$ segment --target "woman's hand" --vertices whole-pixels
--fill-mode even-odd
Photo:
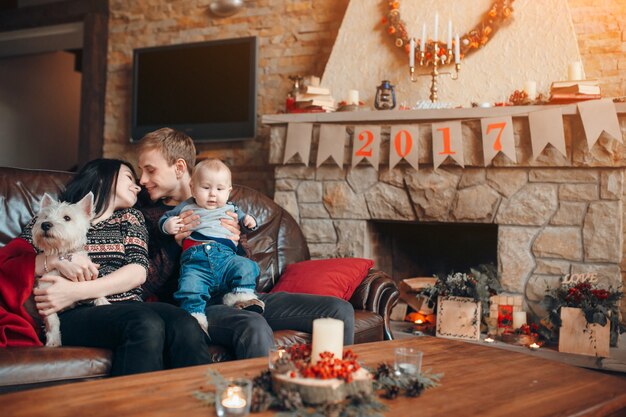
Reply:
[[[232,233],[232,235],[228,237],[231,240],[236,244],[238,244],[240,237],[241,231],[240,226],[238,222],[238,218],[237,214],[231,211],[228,211],[225,213],[233,218],[231,219],[224,218],[220,219],[221,223],[226,229]]]
[[[98,269],[100,265],[92,262],[88,255],[82,253],[77,254],[72,254],[71,261],[68,259],[60,260],[57,256],[56,262],[52,265],[53,269],[57,269],[61,275],[69,280],[76,282],[80,282],[93,280],[97,278],[99,273]]]
[[[178,232],[174,236],[177,243],[182,247],[182,241],[186,238],[190,236],[192,232],[200,223],[200,216],[195,214],[190,209],[181,213],[179,217],[182,224]]]
[[[39,279],[39,286],[45,288],[35,288],[34,291],[36,306],[40,315],[45,316],[58,312],[70,306],[74,303],[81,300],[78,289],[79,283],[73,282],[66,279],[64,277],[46,274]]]

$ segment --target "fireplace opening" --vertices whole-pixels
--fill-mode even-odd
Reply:
[[[469,268],[488,263],[497,264],[497,244],[498,226],[493,224],[437,223],[418,223],[373,221],[368,223],[370,257],[375,261],[378,268],[390,274],[395,281],[413,277],[429,277],[435,275],[445,275],[452,272],[469,272]]]

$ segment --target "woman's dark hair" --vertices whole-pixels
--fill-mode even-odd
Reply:
[[[60,196],[60,200],[71,203],[75,203],[79,201],[91,191],[94,195],[94,212],[96,216],[100,215],[107,210],[111,201],[111,197],[115,192],[119,172],[122,165],[128,167],[136,178],[136,174],[132,165],[125,161],[116,159],[108,159],[102,158],[90,161],[85,165],[67,185],[65,189]]]

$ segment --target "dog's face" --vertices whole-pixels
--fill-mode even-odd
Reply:
[[[47,194],[45,194],[35,223],[32,230],[34,244],[47,255],[64,254],[82,250],[86,242],[86,236],[93,214],[93,194],[89,193],[82,200],[75,204],[63,203],[56,201]]]

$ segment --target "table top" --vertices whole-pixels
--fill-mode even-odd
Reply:
[[[403,346],[423,350],[423,369],[430,369],[434,373],[444,373],[439,387],[427,391],[417,398],[399,397],[395,400],[382,400],[389,408],[385,416],[410,416],[414,415],[427,416],[441,415],[520,416],[579,416],[626,415],[626,379],[543,359],[532,354],[525,354],[496,349],[487,346],[439,338],[422,337],[357,345],[351,347],[366,366],[374,368],[381,362],[393,362],[393,348]],[[117,416],[162,416],[183,415],[187,417],[215,415],[213,410],[193,397],[193,391],[210,389],[206,374],[209,368],[217,370],[224,376],[254,377],[268,366],[265,358],[245,360],[64,385],[1,395],[2,416]],[[273,416],[274,411],[250,415],[260,417]]]

